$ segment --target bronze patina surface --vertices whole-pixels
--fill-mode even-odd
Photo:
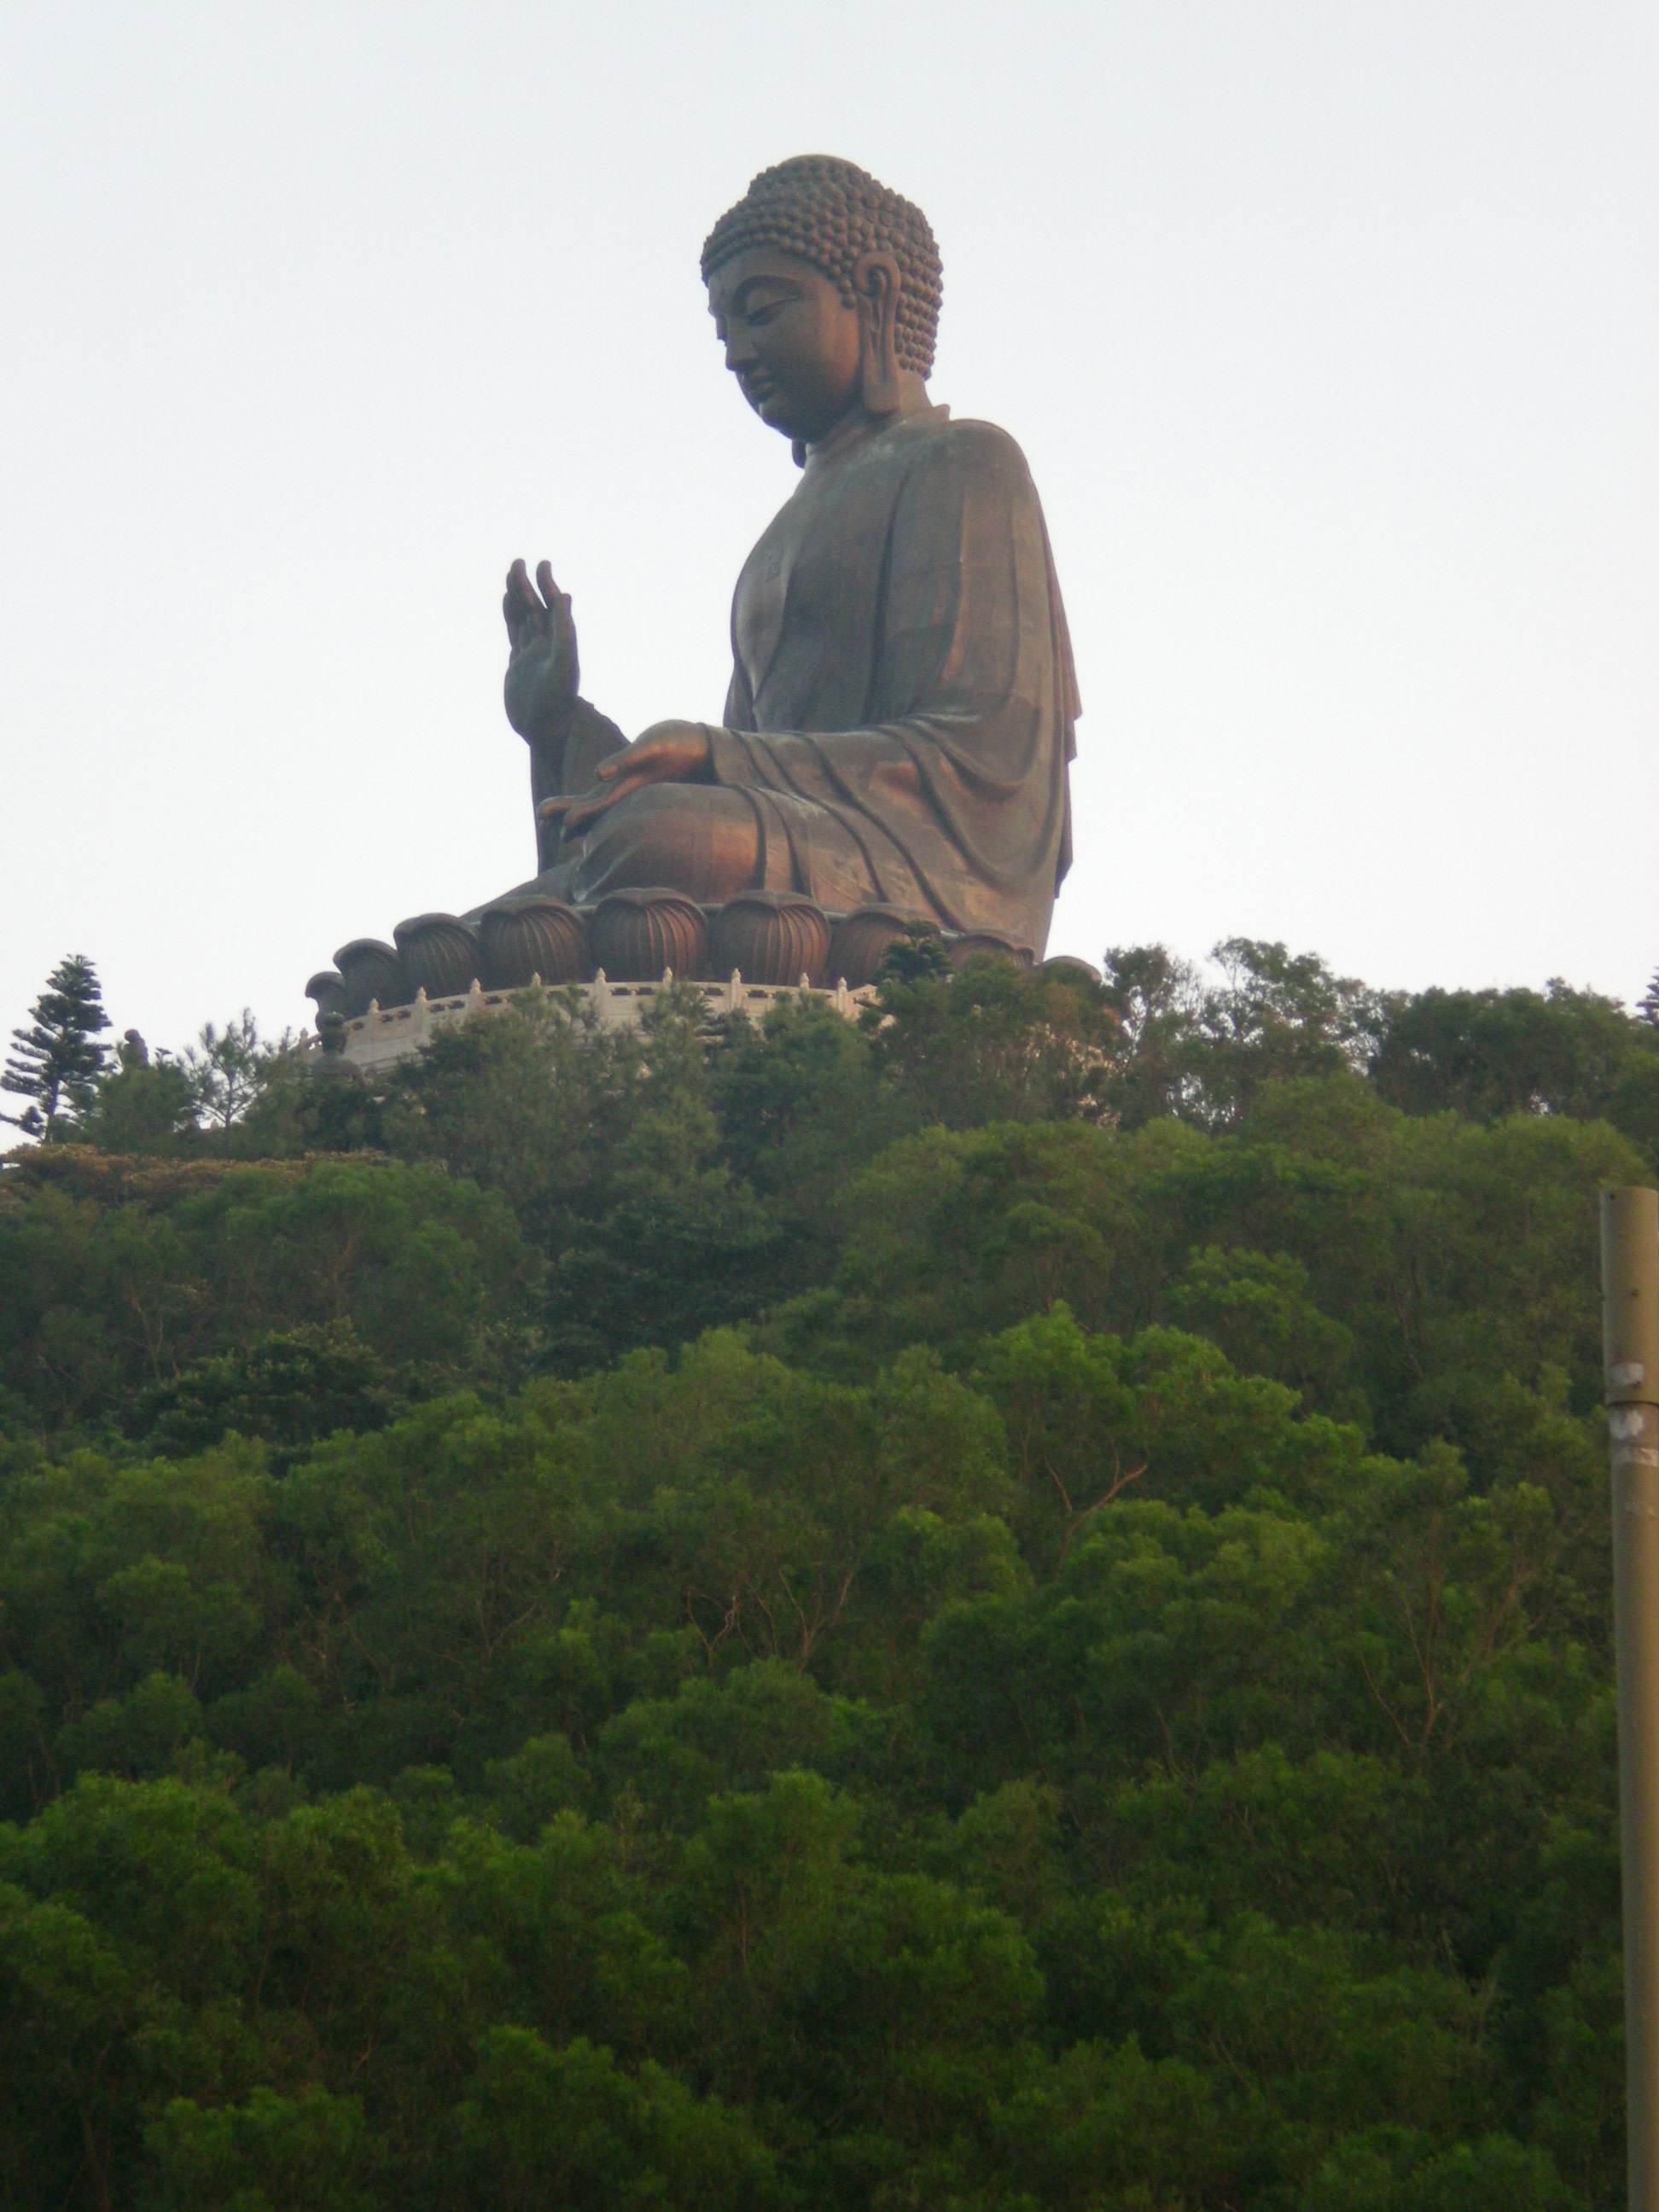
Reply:
[[[580,692],[575,626],[549,564],[513,563],[503,602],[511,652],[504,689],[508,720],[529,744],[539,873],[461,920],[471,926],[506,899],[536,897],[586,912],[622,893],[654,889],[708,908],[755,892],[807,899],[831,918],[872,907],[997,940],[1040,957],[1071,850],[1068,775],[1079,703],[1066,625],[1039,501],[1020,449],[1000,428],[951,417],[927,393],[941,289],[939,252],[922,211],[846,161],[805,155],[763,172],[715,227],[702,254],[709,307],[729,369],[761,422],[789,439],[802,477],[744,565],[732,609],[733,671],[720,724],[664,720],[631,742]],[[454,918],[424,917],[415,934],[423,955],[453,957]]]

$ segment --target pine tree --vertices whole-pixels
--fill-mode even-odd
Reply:
[[[198,1116],[208,1126],[225,1130],[241,1117],[258,1094],[271,1061],[289,1048],[291,1041],[287,1031],[274,1045],[262,1039],[251,1010],[245,1006],[239,1019],[228,1023],[222,1031],[210,1020],[200,1031],[198,1045],[185,1049],[184,1068]]]
[[[14,1048],[0,1077],[0,1089],[31,1101],[21,1115],[0,1115],[0,1118],[33,1136],[51,1136],[62,1114],[76,1118],[90,1105],[97,1080],[104,1070],[107,1048],[97,1040],[99,1032],[110,1027],[94,966],[83,955],[73,955],[58,963],[30,1012],[30,1026],[12,1031]]]

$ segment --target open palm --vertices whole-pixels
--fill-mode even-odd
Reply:
[[[503,609],[510,644],[510,657],[504,684],[505,708],[511,725],[527,739],[562,736],[568,727],[580,680],[577,641],[568,595],[559,592],[548,562],[539,563],[533,585],[522,559],[515,560],[507,575]]]

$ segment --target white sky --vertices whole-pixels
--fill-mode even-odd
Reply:
[[[511,556],[549,555],[576,603],[586,692],[631,732],[665,714],[715,717],[725,693],[729,595],[744,554],[794,480],[786,446],[752,419],[720,364],[696,272],[703,234],[760,166],[799,150],[844,153],[927,209],[947,270],[935,398],[1005,424],[1024,446],[1049,519],[1086,705],[1074,783],[1078,855],[1050,949],[1161,939],[1193,956],[1227,933],[1280,939],[1389,987],[1571,980],[1634,998],[1659,961],[1651,778],[1659,690],[1659,9],[1586,0],[956,5],[629,4],[0,3],[0,1030],[69,950],[97,961],[114,1022],[171,1044],[249,1001],[268,1028],[309,1018],[302,983],[343,939],[498,892],[533,866],[526,760],[501,711],[501,578]]]

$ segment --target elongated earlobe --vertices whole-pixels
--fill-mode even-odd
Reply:
[[[896,310],[902,282],[895,257],[888,252],[872,252],[860,257],[853,270],[860,335],[860,395],[867,412],[878,416],[896,413],[903,404],[896,346]]]

